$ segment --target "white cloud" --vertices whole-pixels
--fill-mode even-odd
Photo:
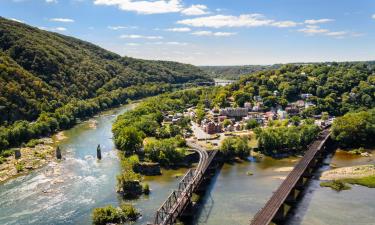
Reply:
[[[177,41],[164,42],[158,41],[160,42],[148,42],[145,44],[152,45],[174,45],[185,46],[189,44],[185,42],[175,42]]]
[[[372,19],[375,19],[375,14],[373,14],[372,17]]]
[[[64,32],[68,30],[64,27],[59,27],[51,28],[40,26],[42,27],[38,27],[39,29],[47,31],[62,32]]]
[[[320,27],[316,26],[310,26],[297,30],[300,32],[302,32],[308,35],[312,35],[319,34],[327,33],[330,31],[327,29],[321,29]]]
[[[130,29],[138,29],[138,27],[136,26],[109,26],[106,28],[113,30]]]
[[[56,0],[45,0],[46,3],[58,3],[58,1]]]
[[[125,45],[130,46],[139,46],[139,43],[128,43]]]
[[[298,23],[291,21],[278,21],[272,20],[267,18],[261,14],[244,14],[239,16],[225,15],[218,15],[202,17],[181,20],[176,23],[195,27],[208,27],[212,28],[231,27],[250,27],[271,26],[283,28],[286,27],[293,27],[298,25]]]
[[[341,36],[342,37],[348,34],[348,32],[344,31],[339,31],[335,32],[330,32],[326,33],[327,36],[340,37]]]
[[[16,22],[23,23],[25,22],[22,20],[17,19],[13,18],[10,18],[8,19]]]
[[[360,36],[355,33],[351,33],[346,31],[331,31],[327,29],[320,28],[319,26],[315,25],[307,25],[306,27],[298,30],[298,31],[306,34],[310,36],[317,35],[321,35],[328,36],[336,38],[343,38],[347,36],[358,37]]]
[[[315,19],[305,20],[304,23],[312,25],[317,24],[326,23],[334,21],[333,19],[329,19],[326,18],[322,19]]]
[[[235,35],[237,33],[227,32],[220,32],[204,31],[197,31],[190,34],[193,34],[191,35],[200,36],[211,36],[226,37]]]
[[[50,21],[55,22],[72,23],[75,22],[73,19],[67,18],[51,18]]]
[[[94,5],[98,5],[117,6],[120,10],[127,11],[132,11],[141,14],[156,14],[169,13],[180,12],[183,8],[182,3],[181,5],[181,0],[155,0],[157,1],[143,0],[138,1],[132,0],[94,0]]]
[[[181,12],[182,14],[191,16],[202,15],[209,14],[209,12],[205,11],[208,9],[207,6],[200,4],[194,4],[189,7],[182,10]]]
[[[133,34],[129,35],[121,35],[120,38],[127,39],[147,39],[152,40],[163,39],[163,37],[161,36],[148,36]]]
[[[165,42],[165,44],[170,45],[176,45],[185,46],[188,44],[185,42],[177,42],[173,41],[171,42]]]
[[[53,31],[58,31],[63,32],[68,30],[64,27],[55,27],[57,28],[52,28]]]
[[[166,31],[177,32],[187,32],[191,31],[191,29],[187,27],[177,27],[175,28],[170,28],[166,29]]]
[[[272,27],[273,26],[281,28],[294,27],[298,25],[299,25],[299,23],[292,21],[278,21],[280,22],[276,22],[272,23]]]

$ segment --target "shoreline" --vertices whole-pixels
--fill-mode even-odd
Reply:
[[[61,130],[54,133],[47,137],[39,138],[34,140],[42,141],[44,144],[38,144],[33,147],[11,148],[14,149],[21,149],[21,158],[16,160],[14,154],[8,157],[4,157],[5,161],[0,166],[0,185],[10,180],[18,177],[27,175],[33,171],[41,168],[51,162],[58,161],[55,156],[55,145],[61,141],[67,138],[64,133],[67,130],[71,129],[76,126],[84,122],[88,122],[90,129],[96,129],[96,124],[93,119],[98,116],[108,111],[117,109],[130,104],[136,104],[143,99],[138,99],[126,104],[122,104],[117,107],[111,108],[105,111],[99,112],[93,116],[85,118],[81,121],[77,123],[72,127],[65,130]],[[21,171],[17,171],[16,165],[20,164],[19,169],[23,169]]]
[[[21,158],[15,159],[14,154],[6,158],[5,157],[6,161],[0,165],[0,185],[12,179],[16,178],[20,176],[24,176],[46,165],[51,162],[56,161],[55,154],[55,148],[52,146],[54,142],[51,138],[43,138],[41,139],[37,139],[43,141],[43,144],[39,144],[33,147],[26,147],[20,148],[21,154]]]

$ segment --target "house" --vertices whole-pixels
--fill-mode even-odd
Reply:
[[[277,118],[277,116],[273,111],[269,111],[265,113],[264,116],[265,120],[269,120],[267,121],[272,120],[273,120]]]
[[[226,118],[227,120],[227,116],[218,116],[218,122],[223,122]]]
[[[254,98],[253,96],[254,100],[258,102],[262,101],[262,97],[260,96],[254,96]]]
[[[214,134],[220,132],[221,132],[221,124],[210,121],[206,122],[202,125],[203,130],[207,133],[210,134]]]
[[[305,108],[307,108],[315,106],[316,105],[310,102],[306,102],[305,104]]]
[[[239,123],[235,123],[233,126],[233,129],[237,131],[240,131],[241,129],[241,125]]]
[[[313,96],[312,94],[308,93],[305,93],[301,94],[301,96],[302,99],[307,99]]]
[[[277,112],[278,118],[281,119],[286,119],[288,115],[286,111],[279,109]]]
[[[305,106],[305,102],[303,100],[299,100],[295,102],[295,105],[299,108],[304,108]]]
[[[247,108],[239,108],[241,107],[236,108],[228,107],[229,108],[221,109],[220,114],[220,115],[230,117],[243,117],[247,116],[248,110]]]
[[[249,102],[245,102],[244,104],[244,108],[247,108],[249,112],[252,108],[252,104]]]
[[[289,106],[285,108],[286,113],[292,116],[300,114],[299,113],[299,109],[295,106]]]

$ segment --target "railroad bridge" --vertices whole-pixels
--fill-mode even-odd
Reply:
[[[297,200],[301,195],[302,191],[311,177],[313,172],[320,164],[324,157],[325,150],[330,143],[330,132],[328,128],[325,128],[321,133],[319,137],[311,144],[309,146],[304,156],[294,168],[261,210],[255,215],[251,222],[251,225],[260,225],[277,224],[281,223],[285,220],[289,210],[293,207]]]
[[[168,197],[167,199],[156,212],[153,223],[148,225],[168,225],[175,224],[176,220],[182,216],[188,209],[191,205],[191,198],[193,193],[199,191],[199,188],[210,175],[210,169],[212,166],[214,159],[218,152],[216,150],[208,152],[206,151],[200,146],[192,142],[187,142],[188,146],[198,153],[200,158],[197,167],[194,169],[189,169],[178,184],[178,189],[173,191]]]

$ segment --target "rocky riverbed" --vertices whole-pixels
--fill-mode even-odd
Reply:
[[[51,145],[53,142],[51,138],[44,138],[40,140],[44,144],[39,144],[34,147],[26,147],[20,148],[21,156],[19,159],[16,159],[14,155],[7,157],[4,163],[0,164],[0,182],[3,182],[11,178],[29,173],[31,171],[41,167],[47,163],[54,160],[55,150]]]

